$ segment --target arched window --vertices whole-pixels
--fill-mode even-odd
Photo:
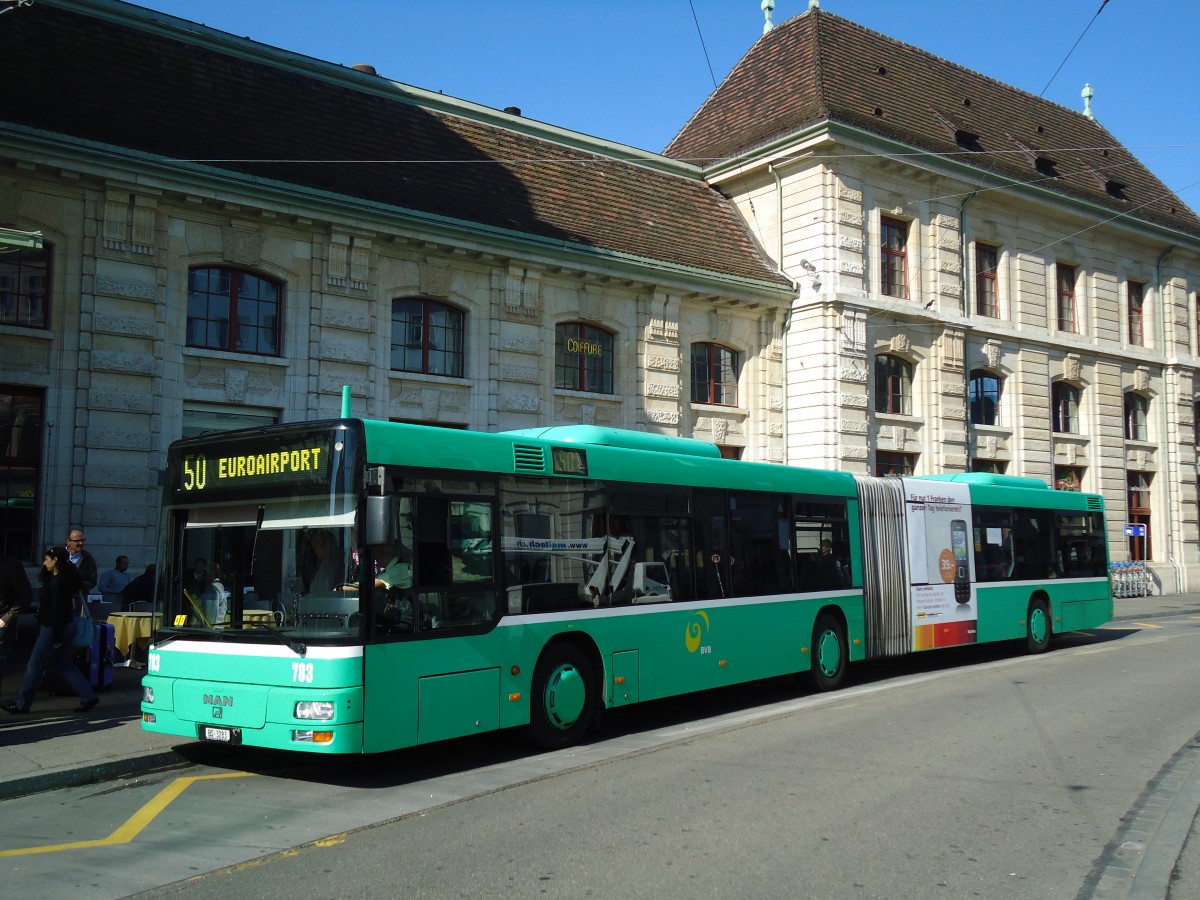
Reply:
[[[1124,407],[1125,439],[1130,440],[1147,441],[1148,437],[1147,423],[1148,419],[1149,403],[1148,399],[1132,390],[1125,393]]]
[[[191,347],[275,356],[280,355],[281,315],[283,288],[280,282],[240,270],[221,267],[200,267],[189,270],[186,344]]]
[[[461,310],[437,301],[420,298],[406,298],[392,300],[391,370],[397,371],[456,377],[462,377],[464,373],[464,331],[465,315]]]
[[[913,369],[912,364],[900,358],[888,355],[879,355],[875,361],[875,412],[911,415],[912,373]]]
[[[970,423],[977,425],[995,426],[999,424],[999,406],[1001,395],[1002,383],[999,377],[984,370],[975,370],[970,373],[969,393]]]
[[[556,325],[556,349],[555,388],[613,394],[614,340],[612,333],[584,323],[573,322]]]
[[[1058,433],[1079,433],[1079,416],[1080,394],[1079,390],[1066,382],[1059,381],[1052,384],[1052,431]]]
[[[691,350],[691,402],[698,403],[732,406],[737,406],[737,384],[740,368],[739,355],[734,351],[716,343],[693,343]]]

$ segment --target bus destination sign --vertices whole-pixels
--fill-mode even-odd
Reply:
[[[269,488],[314,488],[328,485],[331,457],[328,441],[308,439],[267,449],[240,444],[222,446],[215,443],[211,451],[189,448],[181,453],[175,473],[175,493],[194,496],[231,491],[241,492]]]

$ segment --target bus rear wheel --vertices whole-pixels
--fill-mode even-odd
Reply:
[[[816,618],[811,645],[811,670],[812,680],[817,690],[825,692],[837,689],[844,679],[848,660],[848,651],[845,631],[839,620],[831,614],[825,613]]]
[[[571,643],[556,643],[544,651],[535,668],[533,677],[528,735],[534,743],[546,749],[554,749],[575,744],[583,737],[596,717],[597,692],[591,664],[582,650]]]
[[[1027,613],[1027,621],[1026,648],[1029,653],[1036,654],[1045,652],[1049,647],[1052,634],[1051,618],[1045,601],[1039,598],[1031,601]]]

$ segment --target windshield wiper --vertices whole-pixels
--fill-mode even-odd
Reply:
[[[262,631],[271,635],[298,655],[302,657],[306,655],[307,648],[306,644],[301,641],[292,638],[278,629],[264,625],[259,625],[254,628],[255,632]]]
[[[305,643],[290,637],[286,634],[272,627],[264,625],[256,625],[253,629],[235,630],[204,628],[165,628],[156,633],[155,646],[161,646],[172,641],[196,634],[203,634],[220,641],[243,638],[261,632],[266,632],[300,656],[306,656],[307,648]]]

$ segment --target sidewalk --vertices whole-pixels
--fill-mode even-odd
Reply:
[[[181,738],[142,732],[140,718],[141,680],[144,669],[115,668],[112,688],[99,692],[100,703],[87,714],[74,713],[80,699],[72,694],[52,695],[43,690],[38,693],[30,715],[13,715],[0,711],[0,801],[42,791],[141,774],[189,763],[173,749],[193,742]],[[20,687],[29,648],[14,648],[0,682],[0,695],[5,703],[11,701]]]
[[[144,669],[115,668],[112,688],[100,694],[100,704],[84,716],[73,713],[79,698],[40,692],[30,715],[11,715],[0,711],[0,800],[55,788],[94,783],[192,763],[176,749],[197,743],[187,739],[144,732],[140,726],[140,682]],[[1115,600],[1115,620],[1132,620],[1200,611],[1200,592]],[[14,647],[0,683],[0,702],[9,702],[18,690],[29,647]]]

